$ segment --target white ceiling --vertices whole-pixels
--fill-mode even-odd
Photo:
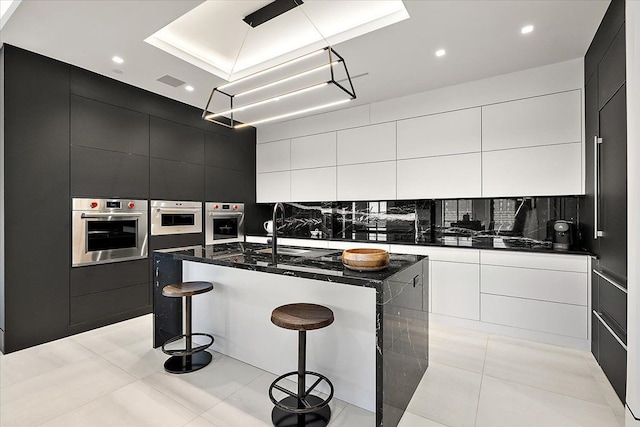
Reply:
[[[535,1],[509,0],[486,1],[482,0],[403,0],[410,18],[373,32],[337,44],[333,47],[344,57],[352,77],[366,74],[353,80],[358,98],[347,106],[372,102],[580,57],[584,55],[610,0],[539,0]],[[144,42],[147,37],[201,4],[203,0],[138,0],[116,1],[84,0],[23,0],[0,32],[1,41],[60,60],[203,109],[211,89],[226,81]],[[175,88],[155,80],[167,74],[184,81],[196,89],[188,93],[183,86]],[[528,23],[536,26],[532,34],[522,35],[519,30]],[[444,57],[436,58],[434,52],[442,47],[448,52]],[[110,60],[116,54],[126,61],[119,66]],[[340,9],[340,0],[325,0]]]

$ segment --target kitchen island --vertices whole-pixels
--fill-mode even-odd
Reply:
[[[412,255],[391,255],[390,264],[386,269],[376,272],[355,272],[342,267],[340,251],[321,249],[279,247],[276,265],[272,261],[271,250],[267,245],[251,243],[230,243],[154,252],[154,346],[159,346],[168,338],[180,334],[182,330],[181,304],[172,299],[161,297],[161,288],[167,284],[181,281],[202,280],[214,282],[214,291],[193,298],[193,331],[211,333],[215,337],[214,350],[278,375],[295,369],[297,361],[297,334],[275,327],[270,321],[270,312],[279,305],[296,302],[307,302],[325,305],[335,312],[335,323],[330,327],[310,333],[308,339],[307,369],[322,373],[333,381],[337,398],[376,413],[376,426],[396,426],[428,365],[428,318],[426,314],[428,287],[428,258]],[[399,307],[418,304],[425,309],[423,315],[410,318]]]

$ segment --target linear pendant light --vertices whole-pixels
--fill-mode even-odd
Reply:
[[[343,104],[356,98],[355,91],[345,61],[331,46],[301,56],[220,86],[213,88],[202,115],[203,119],[232,128],[237,129],[291,117]],[[295,107],[288,111],[281,101],[295,101]],[[238,117],[249,112],[253,115],[247,120]],[[338,79],[336,75],[339,71],[346,78]],[[324,97],[314,93],[324,91]],[[261,92],[265,97],[255,99]],[[286,111],[278,111],[281,106]],[[331,94],[330,100],[325,98]],[[224,107],[220,108],[221,103]]]

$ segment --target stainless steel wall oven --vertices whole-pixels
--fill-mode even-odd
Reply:
[[[151,236],[177,234],[202,233],[202,202],[176,201],[151,201],[150,217],[151,227]]]
[[[244,242],[244,204],[239,203],[208,202],[205,206],[206,213],[205,238],[205,243],[208,245],[212,244],[236,242]]]
[[[113,199],[72,198],[72,267],[78,266],[147,258],[148,252],[148,205],[147,200]]]

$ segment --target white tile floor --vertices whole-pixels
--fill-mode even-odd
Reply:
[[[106,426],[235,427],[270,426],[271,403],[267,395],[267,387],[276,376],[216,352],[209,367],[189,375],[170,375],[163,371],[164,353],[151,348],[151,314],[138,318],[0,357],[0,427],[47,426]],[[430,365],[400,423],[400,427],[517,426],[537,427],[572,426],[623,427],[623,407],[590,353],[567,349],[447,326],[432,324],[430,331]],[[374,414],[334,399],[331,427],[369,427],[375,424]]]

